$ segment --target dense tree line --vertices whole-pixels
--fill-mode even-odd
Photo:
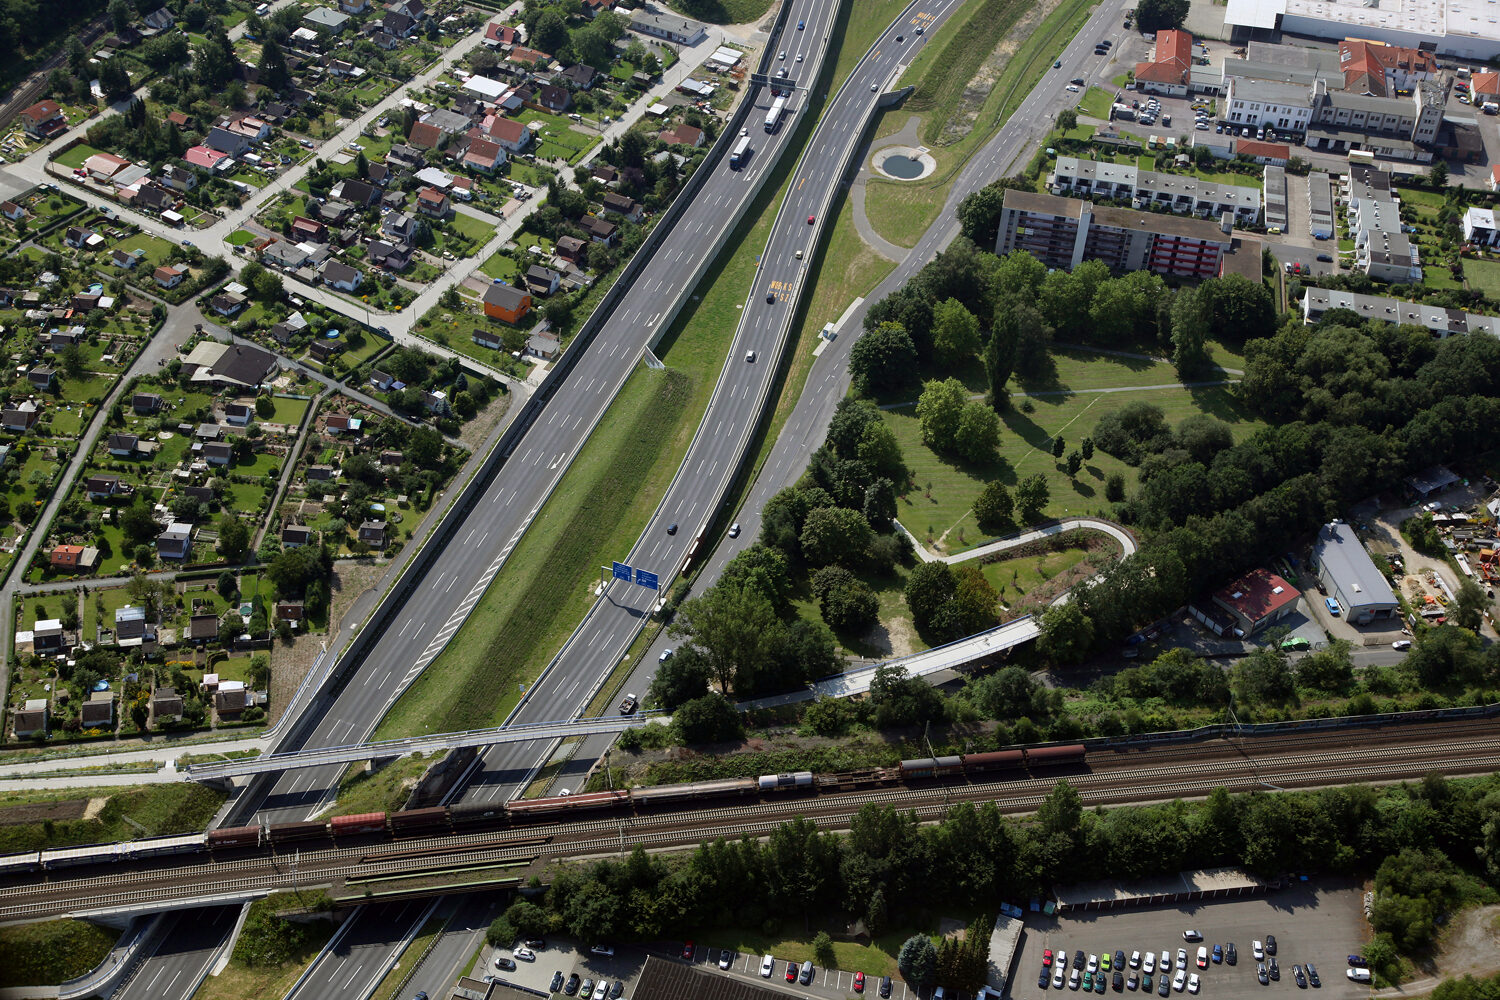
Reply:
[[[546,893],[512,904],[492,930],[493,939],[507,943],[524,934],[565,932],[580,940],[619,938],[657,940],[723,926],[751,926],[776,934],[787,913],[807,913],[816,920],[864,918],[876,935],[889,928],[926,926],[949,907],[983,910],[998,900],[1037,896],[1059,881],[1136,879],[1203,867],[1238,865],[1266,878],[1296,871],[1375,875],[1377,936],[1368,953],[1377,962],[1390,962],[1398,944],[1418,945],[1425,928],[1463,902],[1494,897],[1477,876],[1495,877],[1495,825],[1500,819],[1500,784],[1493,778],[1453,782],[1434,775],[1419,783],[1388,788],[1350,787],[1299,793],[1230,795],[1220,788],[1202,802],[1086,811],[1067,780],[1059,781],[1029,821],[1003,817],[993,805],[957,805],[939,825],[921,826],[914,815],[871,804],[859,810],[847,835],[819,833],[812,822],[799,818],[779,826],[765,841],[707,841],[688,857],[650,856],[640,847],[626,860],[559,866]],[[956,977],[944,982],[944,965],[934,954],[930,965],[939,984],[957,986]],[[1417,936],[1400,942],[1392,933]]]

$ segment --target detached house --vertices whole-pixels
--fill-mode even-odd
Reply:
[[[513,324],[519,323],[532,306],[531,296],[525,291],[499,282],[495,282],[488,286],[482,298],[484,315]]]
[[[426,187],[419,194],[417,200],[417,210],[422,213],[432,218],[441,219],[447,216],[451,207],[448,196],[432,187]]]
[[[162,289],[171,289],[179,286],[189,272],[186,264],[158,266],[153,273],[154,280]]]
[[[106,502],[121,494],[123,490],[123,483],[119,476],[105,474],[90,476],[85,481],[85,488],[88,498],[92,502]]]
[[[311,544],[315,539],[315,534],[311,528],[298,525],[285,525],[282,530],[280,537],[283,549],[292,549]]]
[[[484,173],[491,173],[505,163],[505,152],[499,143],[480,137],[476,137],[470,140],[468,147],[463,156],[462,165]]]
[[[324,283],[334,288],[351,293],[357,291],[363,279],[363,273],[350,266],[337,261],[330,261],[325,264],[322,275]]]
[[[147,416],[156,414],[162,409],[163,401],[161,396],[153,393],[135,393],[132,397],[132,410],[137,415]]]
[[[107,442],[107,449],[109,454],[114,457],[132,458],[136,455],[139,438],[134,434],[111,433]]]
[[[360,525],[358,534],[359,540],[374,548],[385,548],[387,541],[387,523],[383,521],[366,521]]]
[[[603,209],[608,212],[619,214],[634,223],[639,223],[642,218],[642,206],[630,197],[614,192],[604,194],[602,201]]]
[[[98,562],[99,553],[97,548],[74,545],[59,545],[54,547],[49,556],[49,561],[52,568],[64,573],[90,572]]]
[[[536,95],[536,102],[545,109],[555,112],[566,112],[572,105],[571,94],[566,88],[550,84],[540,87]]]
[[[506,118],[498,118],[491,123],[488,132],[489,138],[509,154],[517,154],[523,151],[531,141],[532,133],[524,124],[514,119]]]
[[[49,139],[66,130],[68,126],[58,103],[49,99],[38,102],[23,110],[20,117],[25,131],[34,138]]]
[[[159,557],[163,559],[185,560],[190,556],[192,525],[174,521],[158,536],[156,543]]]
[[[13,404],[8,402],[0,411],[0,427],[7,431],[15,433],[23,433],[29,430],[37,421],[41,414],[40,408],[30,398]]]

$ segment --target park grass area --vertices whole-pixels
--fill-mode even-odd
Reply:
[[[233,246],[242,246],[254,241],[256,239],[255,235],[245,230],[241,229],[233,232],[226,238],[226,242]]]
[[[1113,101],[1113,95],[1099,86],[1090,86],[1077,106],[1079,111],[1092,117],[1107,121]]]
[[[1001,600],[1008,604],[1014,600],[1008,592],[1014,591],[1016,597],[1022,597],[1088,558],[1088,549],[1077,547],[1047,552],[1041,555],[1000,560],[982,565],[983,575],[1001,596]]]
[[[1228,386],[1192,390],[1167,386],[1132,392],[1102,392],[1046,395],[1032,398],[1033,413],[1025,413],[1013,398],[1012,408],[1002,415],[1001,447],[995,460],[976,464],[937,454],[924,443],[913,406],[885,411],[885,419],[896,435],[916,486],[898,500],[898,517],[917,538],[934,551],[957,553],[988,539],[978,528],[970,508],[987,482],[998,481],[1012,488],[1023,477],[1039,472],[1047,479],[1050,499],[1042,514],[1047,517],[1078,516],[1107,509],[1102,490],[1109,474],[1121,473],[1129,491],[1137,484],[1136,470],[1113,456],[1097,450],[1075,479],[1069,477],[1061,461],[1053,458],[1048,445],[1059,434],[1071,447],[1090,434],[1101,417],[1133,402],[1148,402],[1160,407],[1171,427],[1190,415],[1204,412],[1227,422],[1238,441],[1263,425],[1253,420]]]
[[[956,175],[968,158],[1000,128],[1088,17],[1096,0],[1063,0],[1039,23],[1028,17],[1035,7],[1020,0],[989,0],[973,7],[969,16],[950,19],[938,34],[903,76],[902,83],[917,87],[904,107],[886,115],[877,125],[878,136],[901,130],[913,113],[920,119],[919,131],[939,167],[929,178],[911,182],[869,177],[866,187],[866,210],[871,223],[884,238],[899,246],[912,247],[939,216]],[[985,99],[971,114],[961,109],[971,81],[994,52],[1004,53],[1014,34],[1026,34],[1014,47]]]
[[[414,962],[424,956],[447,925],[448,918],[434,917],[426,921],[419,933],[407,946],[371,996],[371,1000],[396,1000],[398,989],[410,974]]]
[[[688,410],[695,383],[713,385],[712,373],[694,377],[670,367],[665,373],[638,366],[465,624],[380,723],[374,740],[425,731],[449,732],[500,723],[519,700],[518,685],[532,683],[593,602],[597,576],[592,568],[628,552],[670,482],[693,426],[681,418]],[[560,572],[557,567],[576,567],[578,572]]]
[[[277,396],[273,398],[275,409],[268,422],[286,425],[296,425],[301,422],[311,402],[309,399],[299,399],[281,396]]]
[[[455,211],[447,225],[464,238],[481,245],[494,235],[495,229],[490,223],[460,211]]]
[[[55,158],[55,162],[71,169],[80,168],[88,158],[103,151],[84,143],[80,143]]]
[[[265,1000],[288,995],[305,969],[321,951],[334,932],[332,922],[317,920],[305,924],[305,937],[286,962],[279,964],[248,966],[233,958],[217,976],[209,976],[193,995],[193,1000]]]
[[[758,956],[768,954],[776,955],[778,976],[788,961],[798,963],[810,960],[820,965],[824,962],[814,952],[810,937],[794,937],[786,935],[786,928],[779,929],[776,933],[766,934],[763,929],[730,927],[705,933],[697,943],[714,951],[727,948],[741,955],[751,955],[752,964],[758,969]],[[888,975],[899,981],[896,958],[901,946],[910,935],[909,931],[894,931],[873,939],[871,945],[861,945],[836,939],[833,944],[834,956],[833,968],[846,971],[862,971],[866,974],[868,995],[874,996],[876,983],[868,981]]]
[[[365,762],[351,765],[339,783],[336,804],[331,815],[352,815],[376,812],[395,812],[402,808],[416,783],[427,768],[443,754],[434,757],[418,753],[409,757],[404,757],[375,771],[367,771]]]
[[[520,270],[516,261],[509,254],[497,251],[484,260],[480,265],[479,270],[491,279],[507,281],[519,274]]]
[[[759,19],[767,13],[774,0],[710,0],[706,2],[699,1],[688,5],[677,0],[668,4],[673,8],[694,18],[716,24],[743,24]]]
[[[0,793],[0,814],[20,821],[0,823],[0,854],[53,847],[138,839],[142,837],[189,833],[203,830],[226,797],[224,793],[192,783],[172,783],[120,788],[62,789]],[[82,818],[94,799],[107,799],[91,818]],[[57,804],[69,803],[68,809]],[[77,816],[65,819],[70,812]]]
[[[82,976],[101,964],[120,936],[121,931],[78,920],[63,919],[0,927],[0,955],[7,956],[0,964],[0,988],[58,984]]]

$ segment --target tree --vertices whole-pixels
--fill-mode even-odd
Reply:
[[[1434,160],[1432,167],[1430,171],[1429,179],[1432,186],[1441,188],[1447,186],[1449,171],[1445,160],[1439,158]]]
[[[1005,190],[1000,184],[991,184],[968,195],[961,201],[956,211],[963,235],[980,247],[994,247],[997,241],[999,221],[1002,213]]]
[[[750,587],[718,585],[711,588],[700,597],[685,602],[679,609],[670,633],[689,638],[705,655],[709,668],[723,692],[753,687],[756,675],[765,665],[767,657],[762,639],[776,618],[771,602]]]
[[[1278,706],[1292,699],[1295,693],[1292,676],[1286,656],[1278,649],[1258,649],[1240,660],[1232,670],[1232,679],[1237,699],[1245,703]]]
[[[964,405],[954,439],[954,450],[970,462],[981,463],[993,460],[999,443],[1000,429],[999,417],[992,408],[980,402],[974,401]]]
[[[952,297],[934,306],[933,314],[933,336],[935,357],[940,365],[951,368],[955,367],[976,354],[980,347],[979,321],[961,302]]]
[[[161,530],[153,515],[152,506],[146,502],[143,495],[120,515],[120,524],[128,542],[141,543],[154,540]]]
[[[238,562],[242,558],[250,540],[250,531],[243,521],[233,514],[226,514],[220,519],[219,530],[218,549],[230,563]]]
[[[265,37],[262,43],[259,66],[259,82],[274,93],[279,93],[285,89],[290,82],[290,74],[282,48],[273,37]]]
[[[865,395],[878,395],[904,385],[910,378],[917,365],[917,351],[907,330],[898,323],[884,323],[863,334],[850,350],[849,368],[856,390]]]
[[[1181,28],[1189,11],[1189,0],[1142,0],[1137,6],[1137,17],[1139,28],[1142,32],[1158,32],[1162,30]]]
[[[931,562],[917,565],[911,573],[904,588],[904,596],[916,626],[920,630],[926,629],[941,609],[952,598],[956,585],[951,568],[944,562]]]
[[[357,153],[355,160],[355,168],[356,176],[361,179],[367,179],[369,175],[369,164],[364,152],[361,151]]]
[[[1076,110],[1072,108],[1065,108],[1057,115],[1057,124],[1059,129],[1065,132],[1070,131],[1077,127],[1078,119]]]
[[[881,532],[889,531],[897,514],[897,497],[894,483],[888,478],[882,477],[877,479],[866,489],[862,511],[868,524],[876,531]]]
[[[568,43],[569,37],[566,18],[560,9],[549,7],[540,14],[535,23],[528,44],[542,51],[555,54],[559,48]]]
[[[905,464],[899,441],[891,427],[878,420],[865,427],[856,450],[856,457],[867,466],[872,474],[890,479],[894,483],[905,483],[909,474]]]
[[[1353,667],[1350,655],[1350,643],[1346,640],[1335,640],[1327,648],[1302,657],[1297,664],[1296,680],[1308,687],[1331,693],[1340,694],[1347,691],[1353,680]]]
[[[1076,477],[1082,466],[1083,460],[1081,453],[1076,449],[1069,453],[1066,460],[1066,467],[1069,477]]]
[[[680,705],[706,695],[709,689],[710,667],[702,651],[692,645],[681,647],[675,654],[659,664],[649,689],[649,696],[663,711],[672,712]]]
[[[925,383],[915,411],[921,427],[924,440],[935,450],[948,453],[955,449],[956,437],[967,400],[967,390],[958,379],[950,378],[942,381],[932,380]]]
[[[1017,666],[1007,666],[992,674],[987,675],[970,682],[965,689],[969,698],[987,717],[999,720],[1010,720],[1033,714],[1036,697],[1042,691],[1041,687],[1024,668]]]
[[[904,942],[898,954],[898,968],[905,980],[920,987],[930,982],[936,973],[937,959],[936,949],[929,938],[924,935],[913,935]]]
[[[571,322],[573,314],[573,306],[567,295],[560,295],[549,300],[543,309],[543,313],[549,324],[553,329],[560,332],[565,330]]]
[[[871,589],[846,569],[831,565],[820,570],[813,576],[811,584],[825,622],[835,631],[847,633],[863,633],[878,620],[879,600]]]
[[[108,11],[115,33],[122,34],[128,29],[132,16],[132,12],[125,0],[111,0],[108,6]]]
[[[1088,461],[1092,459],[1094,452],[1094,443],[1092,438],[1085,436],[1081,442],[1081,456],[1084,461]]]
[[[1461,628],[1477,632],[1480,628],[1484,613],[1490,603],[1486,594],[1472,579],[1465,579],[1455,595],[1454,607],[1456,624]]]
[[[229,570],[224,570],[217,579],[216,584],[216,588],[219,594],[229,600],[238,589],[237,578],[233,572]]]
[[[1038,648],[1051,661],[1061,666],[1081,662],[1088,652],[1093,642],[1094,630],[1093,623],[1076,601],[1067,601],[1061,604],[1050,606],[1042,617]]]
[[[822,507],[809,512],[799,539],[804,558],[813,565],[821,566],[836,563],[850,564],[863,554],[872,540],[870,525],[861,512],[841,507]]]
[[[988,401],[995,410],[1002,411],[1009,407],[1009,396],[1006,384],[1015,367],[1019,341],[1018,321],[1013,311],[1006,311],[1003,320],[997,309],[994,326],[984,352],[983,359],[989,384]]]
[[[1180,378],[1186,380],[1202,374],[1213,365],[1205,344],[1213,330],[1212,305],[1202,288],[1181,290],[1173,300],[1170,312],[1172,325],[1173,361]]]
[[[1043,474],[1036,473],[1020,481],[1016,486],[1015,495],[1016,507],[1021,521],[1025,523],[1038,521],[1050,498],[1047,482]]]
[[[269,396],[262,395],[257,397],[255,404],[255,409],[257,416],[264,420],[271,419],[275,414],[275,401]]]
[[[987,484],[976,501],[973,508],[977,523],[982,531],[997,535],[1012,526],[1012,517],[1014,510],[1014,503],[1010,493],[1000,481],[993,481]]]
[[[718,693],[711,693],[680,705],[673,715],[673,722],[681,732],[685,742],[692,744],[722,742],[739,738],[743,732],[741,717],[732,703]]]
[[[1064,437],[1059,434],[1052,439],[1051,448],[1051,452],[1054,458],[1061,458],[1064,452],[1066,446]]]

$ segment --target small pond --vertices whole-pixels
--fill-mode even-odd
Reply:
[[[886,173],[894,177],[902,179],[913,179],[921,176],[924,172],[924,166],[919,160],[899,154],[892,154],[885,157],[881,162],[880,167]]]

